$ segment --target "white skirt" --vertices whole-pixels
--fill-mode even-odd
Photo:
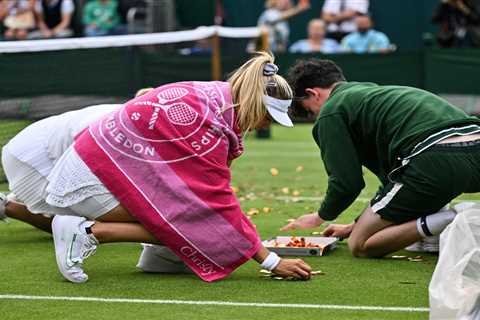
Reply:
[[[104,188],[97,188],[97,192],[84,193],[81,197],[76,197],[77,201],[70,201],[67,205],[57,205],[58,203],[54,201],[47,201],[51,196],[47,190],[51,181],[37,170],[28,164],[19,160],[9,152],[8,147],[2,148],[2,165],[9,184],[9,188],[15,195],[18,200],[25,204],[29,211],[36,214],[57,215],[65,215],[82,216],[94,220],[108,212],[120,204],[115,197]],[[58,195],[53,195],[53,197],[61,197]],[[73,175],[70,179],[74,179]],[[63,204],[67,202],[63,200]],[[75,193],[75,190],[70,191]],[[102,183],[96,179],[100,184]]]

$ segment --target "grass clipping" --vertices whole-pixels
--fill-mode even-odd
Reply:
[[[262,268],[259,272],[261,273],[260,277],[268,278],[274,280],[293,281],[305,281],[302,279],[300,279],[292,277],[283,277],[275,274],[270,271],[263,269]],[[312,278],[314,276],[325,275],[325,273],[323,271],[319,270],[315,271],[312,271],[311,274]]]

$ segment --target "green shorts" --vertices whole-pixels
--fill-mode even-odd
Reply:
[[[395,182],[383,186],[371,202],[372,209],[384,219],[399,224],[438,212],[444,206],[463,193],[472,193],[480,191],[480,139],[475,141],[445,144],[437,144],[412,159],[395,178]]]

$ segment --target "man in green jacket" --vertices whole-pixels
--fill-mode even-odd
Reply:
[[[290,70],[289,78],[297,100],[295,108],[319,115],[312,132],[320,151],[328,176],[328,188],[319,212],[302,216],[282,229],[286,230],[318,227],[326,221],[335,219],[353,203],[365,185],[362,173],[362,166],[367,168],[377,176],[381,183],[380,190],[357,220],[347,225],[331,225],[324,233],[349,239],[349,247],[355,257],[380,257],[403,248],[428,237],[438,235],[455,218],[455,211],[444,207],[460,194],[480,191],[480,120],[465,113],[434,94],[415,88],[396,86],[381,86],[371,83],[347,82],[340,68],[330,60],[311,59],[298,61]]]

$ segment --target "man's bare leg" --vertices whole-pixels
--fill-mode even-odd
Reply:
[[[361,216],[354,226],[348,242],[352,254],[357,257],[381,257],[389,253],[400,250],[413,243],[422,239],[422,236],[418,233],[416,225],[416,219],[403,224],[395,225],[392,222],[384,220],[369,207],[368,207]]]
[[[35,214],[30,212],[24,204],[12,201],[9,201],[5,207],[5,214],[10,218],[24,222],[33,226],[48,233],[52,233],[51,227],[52,217],[47,217],[41,214]]]

